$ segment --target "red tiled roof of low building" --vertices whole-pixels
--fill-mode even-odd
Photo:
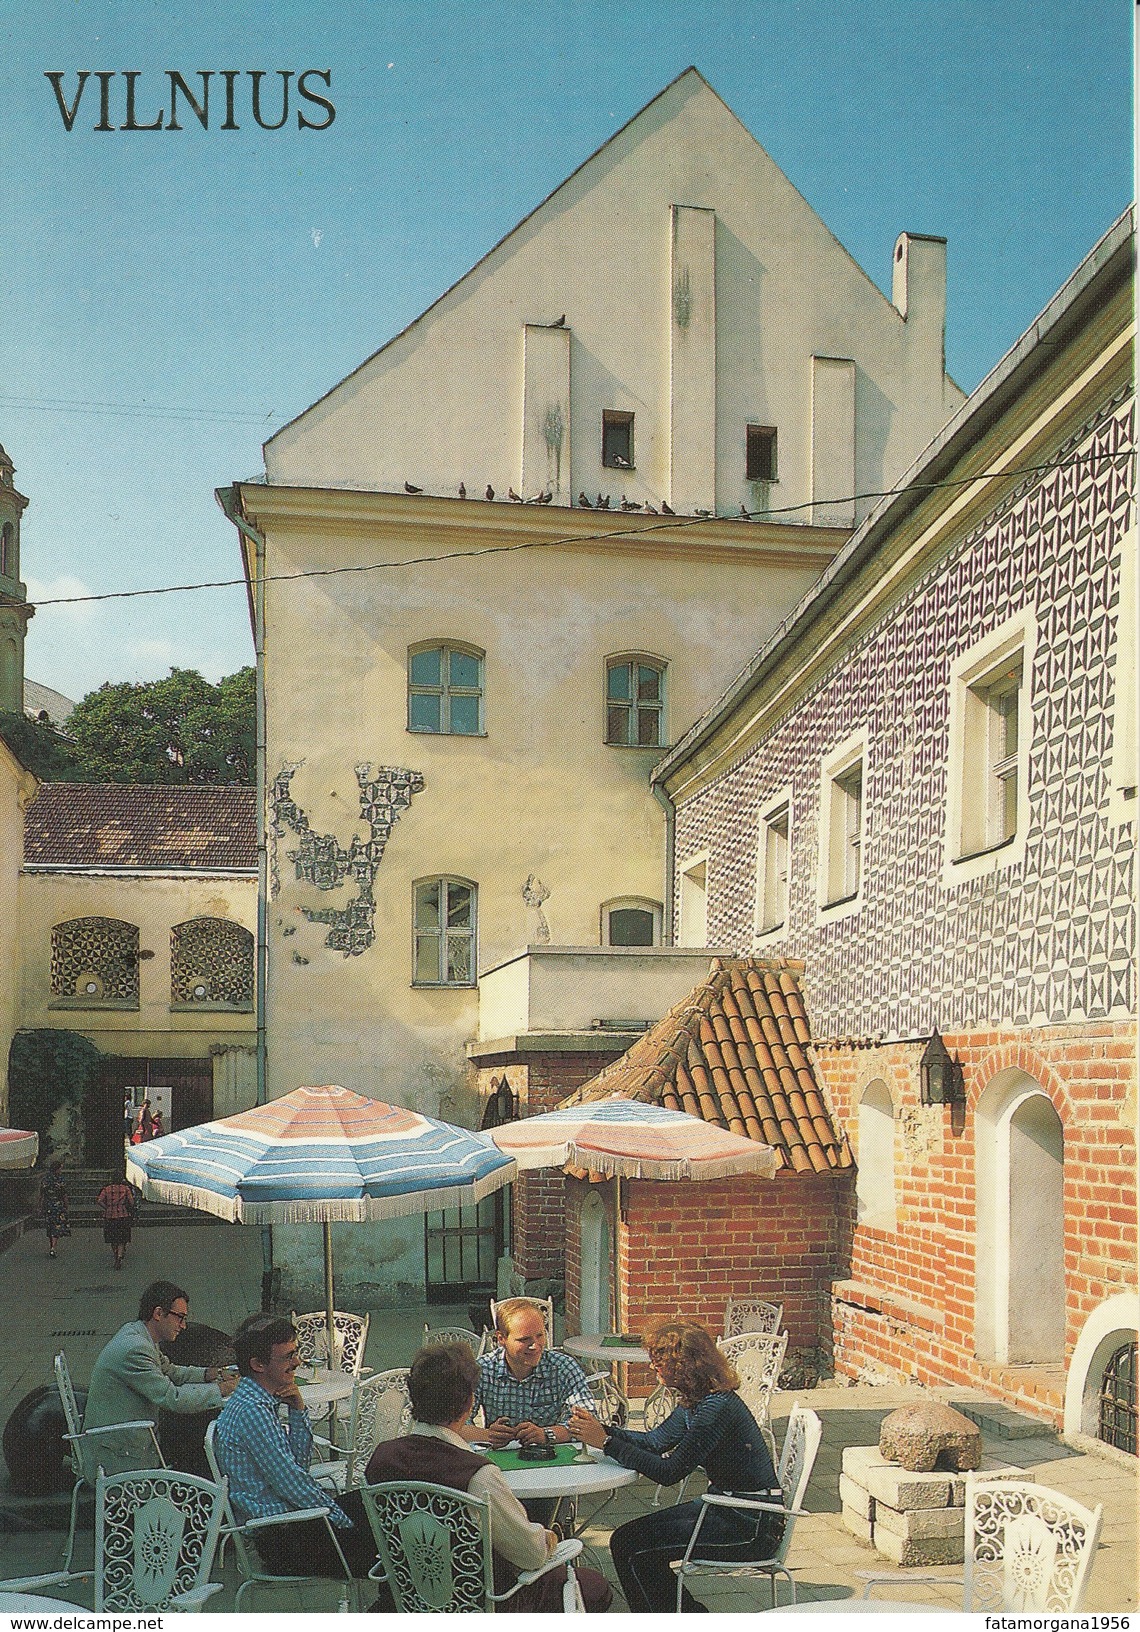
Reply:
[[[777,1149],[782,1169],[817,1172],[854,1166],[847,1138],[836,1126],[817,1081],[810,1054],[810,1027],[798,979],[802,964],[764,959],[713,960],[707,978],[618,1059],[571,1096],[565,1103],[589,1101],[617,1094],[683,1111]]]
[[[212,870],[257,868],[256,791],[250,787],[44,783],[24,815],[24,861],[29,864],[64,866]]]

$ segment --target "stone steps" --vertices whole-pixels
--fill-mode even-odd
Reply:
[[[102,1215],[96,1201],[99,1190],[116,1176],[111,1170],[83,1168],[63,1170],[62,1175],[69,1199],[69,1220],[73,1228],[102,1227]],[[206,1212],[149,1200],[141,1200],[135,1222],[136,1227],[167,1227],[173,1225],[219,1223],[223,1221]]]
[[[1039,1437],[1050,1432],[1049,1427],[1040,1420],[999,1402],[953,1401],[953,1407],[980,1427],[985,1436],[1009,1441]]]

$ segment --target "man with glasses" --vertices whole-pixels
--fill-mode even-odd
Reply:
[[[236,1385],[236,1374],[218,1368],[174,1365],[158,1345],[175,1340],[189,1319],[188,1293],[168,1280],[153,1281],[141,1295],[137,1319],[122,1326],[101,1351],[92,1370],[84,1417],[85,1429],[143,1420],[159,1422],[161,1412],[194,1413],[217,1411]],[[99,1455],[108,1474],[136,1466],[125,1443],[122,1448],[107,1447]]]

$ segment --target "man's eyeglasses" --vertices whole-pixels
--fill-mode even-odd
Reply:
[[[188,1324],[188,1311],[178,1311],[171,1309],[166,1309],[165,1312],[175,1318],[184,1326]]]

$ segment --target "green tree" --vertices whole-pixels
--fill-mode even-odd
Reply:
[[[156,682],[105,684],[82,700],[67,721],[66,732],[87,780],[122,783],[207,784],[250,784],[255,778],[255,670],[247,666],[212,686],[195,670],[172,668],[168,676]]]
[[[22,713],[0,712],[0,736],[26,769],[30,770],[42,781],[92,781],[80,762],[75,747],[50,724],[29,718]]]
[[[40,1137],[41,1160],[49,1148],[48,1131],[55,1111],[64,1104],[79,1105],[98,1082],[102,1052],[81,1034],[55,1029],[19,1030],[13,1038],[8,1061],[9,1115],[12,1126],[36,1131]]]

